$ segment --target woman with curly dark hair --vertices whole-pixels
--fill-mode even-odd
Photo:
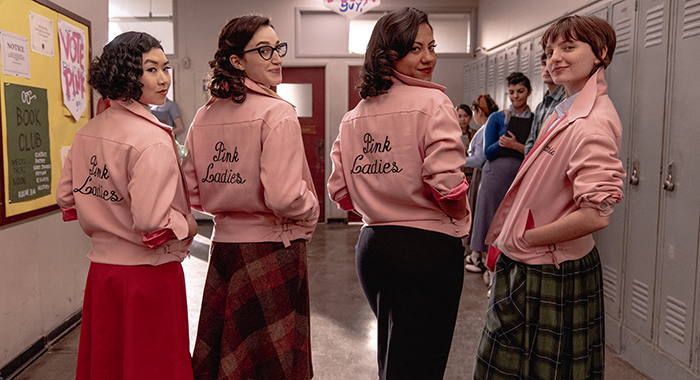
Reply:
[[[183,162],[193,207],[214,215],[214,229],[207,277],[193,358],[195,377],[200,380],[207,379],[306,380],[312,377],[306,242],[310,240],[319,216],[319,206],[304,151],[300,126],[293,106],[279,97],[271,88],[282,82],[282,57],[287,53],[287,43],[280,42],[268,18],[252,15],[232,19],[220,31],[217,53],[212,61],[209,88],[212,99],[199,110],[190,128],[186,142],[190,152]]]
[[[361,213],[364,223],[356,248],[356,263],[359,278],[367,299],[378,321],[378,365],[380,379],[442,379],[450,349],[463,282],[463,248],[461,238],[469,232],[470,214],[466,200],[467,182],[460,169],[466,158],[457,113],[442,86],[430,82],[436,62],[435,42],[427,14],[414,8],[406,8],[383,16],[373,30],[366,52],[360,93],[363,100],[343,118],[331,155],[334,167],[327,186],[330,196],[341,209]]]
[[[163,379],[192,380],[193,376],[190,355],[184,274],[180,263],[186,255],[198,227],[190,211],[185,180],[180,168],[171,129],[150,113],[149,105],[163,105],[170,83],[169,63],[158,40],[145,33],[128,32],[118,36],[105,46],[102,55],[91,62],[88,83],[110,102],[111,106],[91,120],[76,133],[73,144],[66,159],[57,189],[57,203],[61,206],[64,221],[76,220],[93,242],[87,257],[91,262],[85,290],[76,379]]]

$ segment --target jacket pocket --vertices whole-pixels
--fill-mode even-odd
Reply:
[[[519,212],[514,222],[512,230],[505,244],[504,251],[511,253],[517,253],[522,254],[532,250],[532,247],[524,240],[523,236],[526,230],[534,228],[534,220],[530,209],[521,209]]]

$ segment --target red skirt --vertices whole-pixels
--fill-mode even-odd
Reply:
[[[173,262],[157,266],[127,266],[92,263],[89,270],[85,292],[80,338],[76,380],[152,380],[157,379],[180,380],[193,380],[193,374],[189,346],[187,307],[184,274],[180,262]]]

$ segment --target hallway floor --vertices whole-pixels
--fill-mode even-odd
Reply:
[[[373,380],[377,378],[374,317],[365,299],[355,273],[354,256],[354,247],[360,229],[360,225],[320,224],[317,228],[312,242],[308,245],[308,261],[311,310],[312,349],[315,380],[349,380],[362,379]],[[481,275],[465,273],[465,278],[458,319],[449,360],[444,379],[449,380],[470,379],[477,345],[483,325],[484,312],[487,304],[486,289]],[[14,380],[75,380],[75,367],[77,359],[79,328],[75,328],[56,343],[45,353],[18,375]],[[200,235],[191,250],[191,257],[185,260],[183,265],[187,282],[191,343],[196,332],[202,289],[206,275],[208,248],[211,224],[204,222],[200,224]],[[618,380],[649,380],[608,348],[606,352],[606,378]]]

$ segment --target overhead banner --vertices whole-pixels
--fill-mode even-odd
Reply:
[[[61,76],[63,97],[64,103],[76,121],[80,118],[87,106],[86,95],[87,86],[86,77],[86,62],[85,51],[86,41],[85,34],[83,30],[60,19],[59,18],[58,23],[59,40],[61,61]]]
[[[9,202],[14,203],[27,201],[51,194],[51,181],[52,165],[51,161],[47,89],[4,83],[7,133],[7,145],[9,192]]]
[[[380,5],[380,0],[322,0],[325,7],[332,10],[337,13],[347,17],[351,19],[360,15]]]

